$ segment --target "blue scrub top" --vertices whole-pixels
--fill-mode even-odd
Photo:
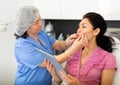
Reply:
[[[52,50],[52,46],[55,41],[55,39],[48,36],[44,31],[45,30],[41,30],[37,35],[42,44],[38,44],[33,38],[29,37],[25,38],[27,39],[22,38],[18,38],[16,41],[15,48],[15,55],[17,62],[18,65],[17,70],[15,81],[15,85],[52,85],[52,78],[50,74],[45,67],[40,67],[39,64],[41,64],[44,60],[43,56],[34,48],[36,47],[48,53],[53,55],[54,53],[53,48]]]

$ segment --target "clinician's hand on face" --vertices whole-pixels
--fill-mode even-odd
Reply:
[[[75,34],[71,34],[68,38],[67,36],[66,42],[67,46],[70,46],[72,43],[73,45],[73,43],[78,36],[77,37],[77,33],[73,33]]]
[[[67,50],[71,50],[72,49],[71,53],[72,52],[74,52],[74,53],[87,45],[88,41],[86,34],[80,34],[74,41],[70,48]],[[73,51],[73,49],[74,49],[74,50]]]
[[[64,72],[60,71],[61,76],[62,76],[65,81],[66,85],[80,85],[80,84],[79,80],[75,77],[74,77],[69,74],[65,75],[67,74],[64,74]]]

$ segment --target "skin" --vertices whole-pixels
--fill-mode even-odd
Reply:
[[[80,66],[81,68],[82,66],[88,58],[93,52],[96,47],[97,47],[96,38],[96,37],[100,31],[98,27],[96,30],[93,30],[93,26],[92,25],[89,21],[89,20],[85,18],[86,19],[84,19],[80,22],[78,30],[77,29],[77,34],[84,33],[86,33],[88,39],[88,43],[87,46],[84,47],[84,50],[82,50],[82,53]]]
[[[80,33],[86,33],[87,35],[88,40],[88,44],[89,45],[85,46],[84,50],[82,50],[82,53],[80,66],[81,68],[82,66],[86,61],[88,58],[93,52],[96,47],[97,47],[96,38],[100,31],[100,29],[98,28],[94,30],[93,31],[93,26],[92,25],[86,17],[85,19],[84,19],[80,22],[79,27],[77,31],[78,35]],[[102,71],[101,80],[101,85],[112,85],[112,83],[115,73],[115,69],[106,69],[108,70],[104,70]]]
[[[82,66],[85,62],[87,60],[88,56],[90,56],[94,49],[95,48],[97,47],[96,38],[97,34],[98,35],[100,31],[100,29],[98,28],[94,30],[93,29],[92,25],[87,18],[86,18],[82,20],[78,29],[77,33],[84,32],[88,33],[86,34],[90,36],[87,36],[88,40],[88,44],[82,52],[82,57],[80,66],[82,67]],[[108,70],[103,70],[102,73],[101,77],[102,75],[101,80],[101,85],[112,85],[112,83],[115,73],[115,69],[106,69]]]
[[[65,75],[62,71],[60,73],[64,79],[66,84],[69,85],[80,85],[80,84],[79,80],[75,77],[74,77],[69,74]]]
[[[66,60],[78,50],[79,50],[82,46],[83,48],[87,41],[86,36],[86,35],[77,36],[77,34],[74,34],[69,37],[69,41],[72,45],[67,51],[59,55],[55,55],[57,56],[55,57],[59,63],[62,63],[66,61],[64,60]],[[36,14],[37,18],[36,19],[33,23],[28,29],[27,32],[28,36],[33,38],[34,39],[39,43],[37,44],[42,44],[40,40],[38,38],[36,34],[39,33],[42,27],[42,23],[41,18],[39,14]],[[54,50],[61,50],[66,48],[67,46],[66,41],[64,41],[56,40],[52,47],[53,47]],[[44,62],[39,65],[41,67],[46,67],[46,63]],[[74,44],[73,42],[74,40]]]
[[[69,74],[65,75],[67,74],[64,74],[64,72],[60,71],[60,73],[65,81],[67,85],[80,85],[80,83],[78,79],[74,77]],[[60,85],[61,85],[62,80],[60,79],[58,75],[57,76],[54,68],[52,64],[47,60],[45,60],[45,61],[47,65],[47,70],[52,73],[50,74],[55,77],[54,78],[57,84]]]
[[[80,68],[81,68],[86,61],[93,52],[96,47],[98,47],[96,42],[96,38],[100,31],[100,29],[98,28],[94,30],[93,31],[93,27],[89,20],[86,18],[84,18],[79,24],[79,29],[78,27],[77,34],[78,36],[82,34],[86,34],[88,41],[87,45],[86,45],[82,51],[81,59]],[[115,73],[115,69],[107,69],[102,71],[101,80],[101,85],[112,85],[113,80]],[[71,74],[66,75],[62,72],[61,74],[63,77],[67,85],[81,85],[78,79],[70,75]],[[49,65],[47,68],[50,73],[52,73],[52,71],[50,69],[52,68],[49,68]],[[67,68],[67,65],[66,66]]]

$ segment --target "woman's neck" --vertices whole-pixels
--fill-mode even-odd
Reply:
[[[82,51],[84,54],[89,54],[90,53],[91,54],[94,50],[94,49],[98,47],[96,43],[94,42],[89,42],[87,46],[85,47],[84,48]]]

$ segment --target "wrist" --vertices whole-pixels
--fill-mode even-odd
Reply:
[[[53,76],[55,81],[57,84],[57,85],[61,85],[62,81],[59,76],[55,73],[53,73],[52,76]]]
[[[66,57],[70,58],[68,57],[70,57],[74,54],[73,53],[71,49],[68,49],[65,51]]]
[[[79,49],[80,50],[75,49],[71,46],[65,51],[65,52],[68,57],[72,56],[73,55],[78,51],[81,50]]]
[[[50,74],[53,76],[57,83],[63,82],[62,81],[59,76],[58,76],[56,72]]]
[[[66,43],[66,47],[69,47],[71,44],[69,38],[69,36],[65,41]]]
[[[59,85],[63,84],[62,83],[62,80],[60,80],[55,82]]]

